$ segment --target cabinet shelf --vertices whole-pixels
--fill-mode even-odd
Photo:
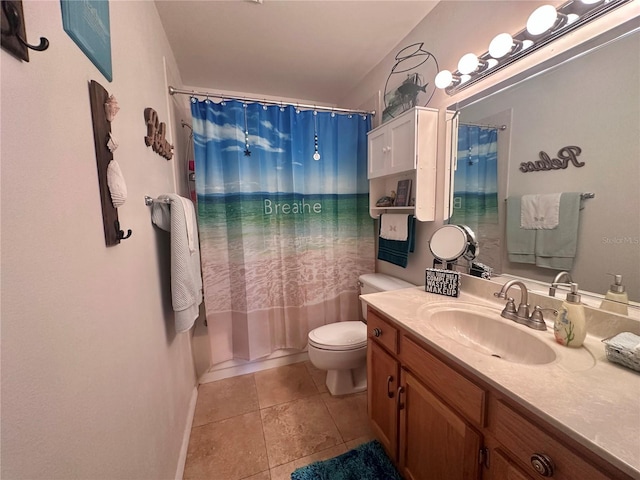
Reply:
[[[370,216],[376,218],[388,211],[405,211],[414,212],[418,221],[435,221],[436,187],[436,168],[438,117],[438,110],[424,107],[416,107],[374,129],[368,133],[368,176],[370,183]],[[390,196],[392,191],[397,191],[398,181],[410,178],[412,187],[409,198],[414,205],[406,207],[377,207],[376,203],[382,196]]]

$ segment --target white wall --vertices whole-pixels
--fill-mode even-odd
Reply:
[[[63,30],[59,1],[26,1],[24,7],[29,41],[45,35],[52,45],[46,52],[30,52],[30,63],[21,63],[2,50],[1,94],[2,316],[2,478],[93,479],[173,478],[176,473],[183,434],[196,381],[188,334],[175,335],[171,308],[167,234],[153,227],[142,196],[174,191],[174,161],[167,162],[144,145],[144,107],[154,107],[162,120],[172,123],[165,87],[164,56],[175,79],[175,64],[153,2],[109,2],[114,82],[109,83]],[[111,128],[120,146],[115,154],[128,184],[129,200],[118,212],[123,229],[133,229],[133,236],[117,246],[105,248],[87,83],[94,78],[118,99],[121,109]]]

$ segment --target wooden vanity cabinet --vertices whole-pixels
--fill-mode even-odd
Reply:
[[[367,314],[368,334],[368,407],[372,430],[406,480],[538,480],[545,478],[560,480],[634,480],[608,462],[473,375],[462,367],[453,363],[370,306]],[[547,470],[547,461],[553,466]]]
[[[399,362],[375,342],[369,341],[367,356],[367,371],[374,371],[379,380],[368,384],[368,411],[372,429],[376,437],[381,443],[393,461],[397,462],[398,439],[397,390],[399,386]]]
[[[481,435],[422,381],[423,377],[429,377],[430,362],[419,364],[411,361],[418,359],[411,347],[406,347],[408,338],[400,337],[397,328],[385,320],[375,310],[369,310],[367,315],[368,333],[368,400],[369,414],[373,431],[399,469],[402,476],[408,480],[438,479],[447,480],[475,480],[480,478],[481,465],[479,461],[481,442]],[[397,357],[403,344],[410,354],[407,363],[401,365],[401,359]],[[458,396],[457,392],[451,396]]]
[[[458,480],[474,480],[480,478],[480,469],[479,454],[481,446],[481,436],[461,417],[444,403],[428,388],[406,369],[402,368],[399,402],[400,421],[399,452],[398,465],[403,476],[407,480],[439,479]]]

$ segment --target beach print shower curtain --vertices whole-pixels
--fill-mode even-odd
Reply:
[[[191,104],[193,120],[197,202],[206,311],[213,365],[231,359],[253,360],[267,356],[280,349],[304,349],[309,330],[325,324],[359,319],[358,275],[374,271],[374,228],[368,209],[367,148],[366,132],[370,129],[370,117],[361,115],[301,110],[291,106],[267,106],[256,103],[199,101],[193,97]]]
[[[458,130],[458,141],[457,166],[454,177],[454,191],[453,212],[449,223],[467,225],[473,230],[479,243],[480,251],[479,260],[498,270],[501,259],[500,250],[501,243],[498,214],[498,195],[497,191],[498,175],[497,161],[498,143],[498,130],[494,128],[460,124]]]

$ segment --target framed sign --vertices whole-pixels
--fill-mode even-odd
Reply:
[[[429,293],[433,293],[451,297],[458,297],[460,290],[460,278],[459,273],[454,271],[431,268],[426,268],[425,291]]]
[[[82,1],[72,0],[61,0],[63,27],[65,31],[105,77],[108,81],[112,82],[112,67],[110,33],[109,7],[108,0],[86,0]]]

